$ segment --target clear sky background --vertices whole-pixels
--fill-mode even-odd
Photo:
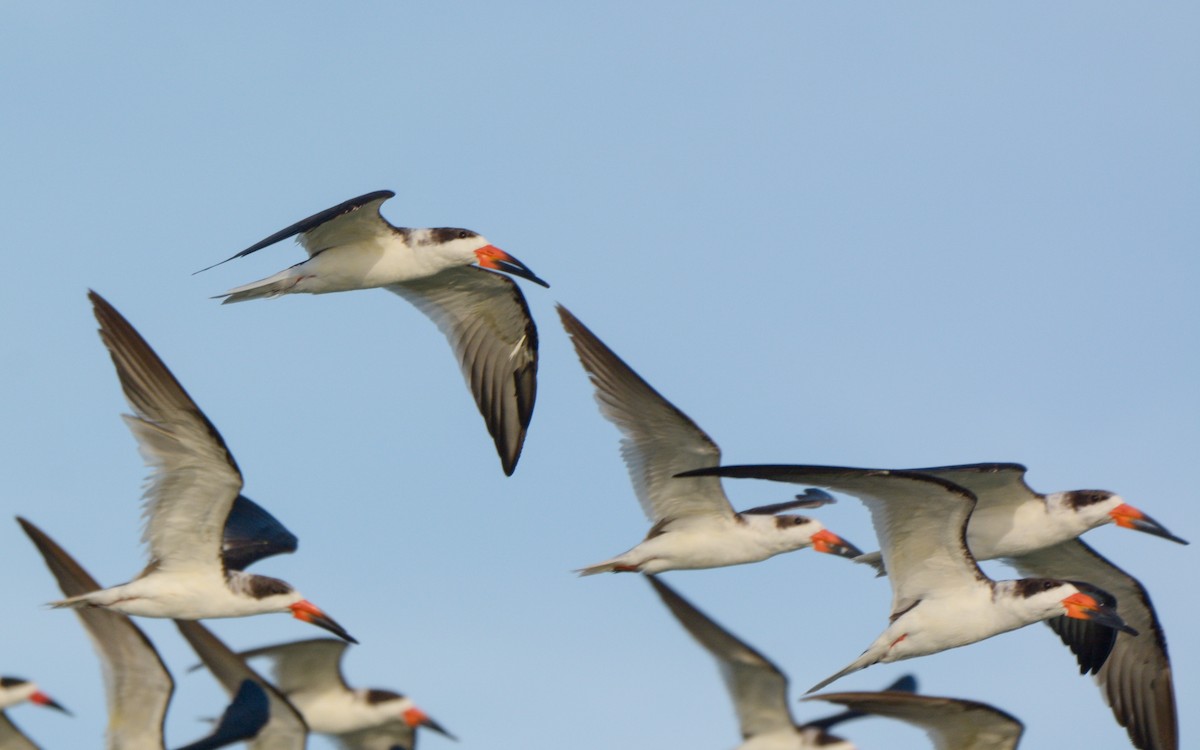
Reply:
[[[1200,442],[1200,242],[1200,10],[1193,4],[1045,3],[380,3],[341,7],[306,2],[200,5],[9,3],[0,12],[0,74],[4,81],[0,186],[6,225],[0,414],[5,486],[0,508],[41,525],[104,584],[121,583],[142,568],[138,500],[145,469],[119,413],[127,410],[84,294],[94,287],[138,327],[221,431],[247,478],[246,492],[300,535],[300,552],[255,567],[291,582],[362,641],[346,658],[349,682],[405,691],[462,741],[426,736],[424,749],[730,748],[740,738],[729,700],[711,660],[635,575],[577,579],[570,571],[633,547],[648,530],[618,454],[618,431],[602,418],[552,305],[560,301],[722,446],[726,461],[902,467],[989,461],[1025,462],[1036,489],[1114,489],[1186,539],[1200,538],[1195,468]],[[303,259],[291,242],[195,276],[190,275],[301,218],[363,192],[396,190],[383,213],[398,226],[467,226],[526,262],[552,289],[522,283],[542,336],[539,399],[517,474],[506,479],[445,341],[424,315],[385,290],[221,305],[209,297]],[[790,674],[793,696],[852,661],[885,626],[891,591],[864,568],[808,550],[737,568],[667,574],[663,579]],[[1025,748],[1127,746],[1098,691],[1048,629],[1039,625],[948,653],[864,670],[834,687],[872,690],[911,670],[928,693],[989,701],[1026,721]],[[34,678],[77,716],[21,707],[13,718],[47,748],[100,746],[106,715],[97,661],[74,615],[42,607],[59,593],[33,547],[10,519],[0,525],[6,567],[0,673]],[[1087,540],[1148,585],[1169,638],[1185,745],[1199,738],[1196,549],[1106,526]],[[203,734],[225,699],[169,622],[139,620],[177,676],[167,739],[177,745]],[[208,623],[235,649],[324,634],[281,614]],[[921,732],[878,718],[844,728],[863,750],[928,748]],[[813,514],[864,549],[875,546],[867,512],[855,500]],[[786,485],[727,481],[739,508],[790,498]],[[797,720],[825,714],[825,705],[794,704]]]

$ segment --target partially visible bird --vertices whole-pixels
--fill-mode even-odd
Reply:
[[[20,678],[7,676],[0,678],[0,750],[38,750],[38,746],[29,739],[12,721],[7,715],[6,709],[26,701],[57,710],[70,715],[66,709],[40,690],[34,682]]]
[[[243,484],[241,473],[216,429],[137,331],[104,298],[90,292],[102,339],[109,350],[125,394],[137,416],[125,416],[146,461],[154,467],[145,496],[146,525],[142,537],[150,548],[150,564],[135,578],[126,584],[80,594],[53,604],[59,607],[103,606],[128,615],[182,619],[236,617],[272,612],[289,612],[298,619],[320,626],[347,640],[353,640],[341,626],[282,580],[244,572],[224,562],[223,538],[230,513]]]
[[[236,695],[248,680],[264,692],[267,705],[265,724],[248,744],[249,750],[303,750],[306,746],[309,728],[295,706],[278,690],[247,665],[243,659],[198,622],[181,620],[176,620],[176,626],[195,651],[204,665],[231,696]]]
[[[318,294],[381,287],[405,298],[435,322],[450,343],[495,444],[505,473],[512,475],[520,455],[536,398],[537,332],[523,294],[514,282],[497,271],[549,286],[521,262],[473,231],[456,228],[406,228],[393,226],[381,216],[380,206],[395,194],[385,190],[364,194],[301,220],[223,261],[243,257],[294,235],[310,258],[264,279],[234,288],[222,296],[225,304],[294,293]]]
[[[855,712],[870,714],[901,720],[925,730],[937,750],[1016,750],[1024,729],[1023,723],[1015,717],[988,704],[967,700],[915,694],[911,692],[884,691],[880,692],[851,692],[820,694],[807,697],[807,701],[820,700],[840,704]]]
[[[86,607],[76,611],[100,660],[108,708],[105,745],[108,750],[164,750],[163,728],[167,709],[174,690],[174,681],[154,646],[129,617],[109,609]],[[181,750],[212,750],[254,737],[266,725],[267,713],[256,706],[266,699],[247,689],[227,708],[225,718],[209,735]],[[100,589],[100,585],[56,542],[31,522],[19,517],[18,522],[33,542],[65,596],[76,596]]]
[[[21,678],[9,676],[0,677],[0,710],[5,709],[25,701],[57,710],[70,715],[70,712],[41,690],[35,682]]]
[[[784,510],[822,505],[833,500],[823,493],[803,496],[794,501],[736,512],[722,490],[719,478],[678,479],[677,473],[719,465],[721,451],[702,429],[649,385],[561,304],[557,309],[579,357],[596,390],[601,413],[622,431],[621,449],[638,501],[653,525],[644,541],[618,556],[578,571],[582,576],[606,572],[642,572],[651,574],[676,569],[710,568],[761,561],[775,555],[812,546],[815,550],[853,558],[862,552],[810,517],[780,513]]]
[[[716,660],[738,717],[743,742],[736,750],[806,750],[813,747],[828,750],[854,750],[855,745],[828,732],[832,726],[863,715],[857,712],[847,712],[804,724],[796,724],[788,707],[786,675],[765,656],[726,630],[680,595],[656,576],[645,577],[679,622]],[[891,686],[889,690],[912,690],[912,677],[906,677]]]
[[[887,663],[959,647],[1042,620],[1063,615],[1137,635],[1116,613],[1113,595],[1088,582],[1040,577],[996,582],[984,574],[966,545],[966,529],[977,500],[972,492],[948,480],[921,473],[841,467],[760,465],[756,466],[727,466],[687,472],[692,475],[762,478],[812,485],[855,496],[869,508],[894,595],[888,626],[857,660],[812,688],[811,693],[848,674],[879,662]]]
[[[301,713],[312,732],[332,736],[344,750],[368,750],[398,746],[410,750],[415,746],[417,729],[423,727],[456,739],[406,696],[384,689],[351,688],[346,684],[340,665],[348,644],[334,639],[319,638],[267,646],[243,652],[239,655],[246,659],[264,658],[270,660],[274,684]]]

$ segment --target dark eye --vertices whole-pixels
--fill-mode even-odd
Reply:
[[[469,237],[470,233],[465,230],[460,230],[458,234],[458,239],[465,239]]]

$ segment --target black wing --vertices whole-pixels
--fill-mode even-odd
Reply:
[[[222,555],[226,570],[242,570],[259,560],[275,555],[296,552],[299,540],[271,514],[249,498],[239,494],[235,500],[226,521],[223,534]]]
[[[338,217],[356,210],[368,203],[390,199],[396,194],[388,190],[380,190],[356,197],[307,217],[275,233],[229,258],[196,272],[200,273],[237,258],[243,257],[288,238],[309,231]]]
[[[761,506],[741,511],[742,514],[753,514],[772,515],[786,510],[799,509],[812,509],[835,503],[836,499],[826,492],[817,488],[810,488],[800,495],[796,495],[795,500]]]
[[[212,733],[197,741],[178,750],[212,750],[255,737],[266,724],[270,715],[268,698],[264,689],[251,680],[247,679],[242,682],[233,700],[226,709]]]

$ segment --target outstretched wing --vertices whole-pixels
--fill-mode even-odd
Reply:
[[[235,499],[224,527],[222,543],[222,556],[226,570],[242,570],[257,561],[274,555],[295,552],[298,545],[298,539],[270,513],[247,497],[239,494]]]
[[[230,509],[242,486],[242,477],[220,434],[138,332],[109,303],[93,291],[89,293],[100,328],[100,336],[110,353],[124,392],[136,416],[125,416],[146,462],[153,467],[145,494],[143,540],[149,545],[152,561],[164,568],[192,569],[219,566],[222,535]]]
[[[384,287],[408,300],[432,320],[448,339],[470,390],[493,439],[506,476],[512,474],[519,458],[536,399],[538,351],[537,332],[523,294],[512,280],[503,275],[472,266],[462,266],[445,270],[430,277]]]
[[[393,196],[395,192],[384,190],[369,193],[349,200],[301,220],[277,232],[232,256],[195,273],[200,273],[237,258],[243,257],[295,235],[300,235],[299,241],[311,257],[324,250],[335,246],[364,240],[390,233],[393,229],[380,213],[381,204]]]
[[[300,692],[312,692],[319,693],[349,690],[341,673],[340,664],[348,643],[338,639],[316,638],[262,647],[241,652],[240,656],[245,659],[264,658],[270,660],[273,680],[276,687],[285,694]]]
[[[646,576],[649,581],[668,608],[686,630],[716,659],[728,691],[733,699],[743,737],[747,739],[755,736],[794,730],[795,726],[787,706],[787,678],[773,663],[757,651],[731,634],[656,577]]]
[[[1097,553],[1083,541],[1075,539],[1019,557],[1005,559],[1024,575],[1086,581],[1116,596],[1118,615],[1141,634],[1134,636],[1081,620],[1058,617],[1046,622],[1077,656],[1082,672],[1092,671],[1118,723],[1126,728],[1134,746],[1148,750],[1176,750],[1178,746],[1178,722],[1171,667],[1164,634],[1146,589],[1134,578]],[[1098,669],[1096,659],[1111,642],[1111,651]]]
[[[400,721],[396,721],[346,734],[339,735],[333,738],[340,750],[415,750],[416,744],[416,731]]]
[[[675,476],[689,470],[716,466],[720,460],[720,448],[690,418],[663,397],[565,308],[560,305],[558,310],[564,326],[573,341],[577,353],[594,386],[601,413],[622,432],[621,450],[637,497],[646,516],[656,523],[700,516],[732,517],[735,513],[721,487],[720,480],[712,477],[680,479]]]
[[[888,691],[890,692],[845,692],[810,696],[805,700],[822,700],[840,704],[855,711],[894,718],[922,728],[929,734],[937,750],[1015,750],[1023,732],[1023,723],[1011,715],[987,704],[972,701]]]
[[[932,592],[942,593],[958,588],[972,588],[988,581],[967,547],[965,529],[975,504],[974,494],[956,484],[930,475],[911,472],[840,467],[790,465],[758,465],[754,466],[724,466],[691,473],[731,477],[756,478],[817,486],[854,496],[863,501],[871,513],[873,525],[882,547],[883,562],[889,574],[893,592],[893,613],[902,611]]]
[[[215,750],[237,742],[254,738],[267,723],[270,716],[270,704],[265,689],[248,679],[242,682],[233,699],[224,712],[213,731],[205,737],[178,750]]]
[[[124,614],[98,607],[87,607],[74,610],[88,634],[101,663],[109,714],[105,746],[110,750],[135,748],[162,747],[164,717],[173,691],[173,681],[157,651],[142,631]],[[74,597],[102,588],[64,549],[32,523],[18,516],[19,523],[38,549],[65,596]]]

